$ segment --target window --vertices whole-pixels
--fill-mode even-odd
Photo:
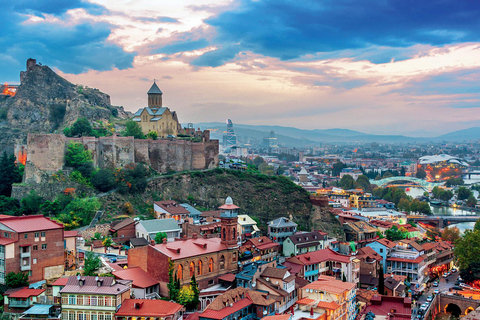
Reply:
[[[69,312],[68,316],[68,320],[75,320],[75,312]]]
[[[36,264],[37,262],[37,258],[33,258],[33,264]]]
[[[24,235],[25,240],[26,239],[28,238],[28,234],[26,232]]]
[[[28,271],[28,276],[31,277],[32,275],[32,270]]]
[[[34,245],[33,248],[34,251],[38,250],[38,245]]]
[[[42,250],[46,250],[47,248],[47,244],[42,244]]]
[[[37,238],[39,237],[39,232],[35,232],[35,236],[34,234],[35,238]]]
[[[9,238],[10,236],[11,235],[7,232],[4,232],[4,237]]]
[[[201,275],[203,270],[202,271],[203,267],[203,263],[200,259],[198,262],[197,270],[197,274],[200,275]]]
[[[73,305],[77,304],[76,303],[76,299],[74,295],[70,295],[68,301],[69,301],[68,304]]]
[[[236,252],[233,252],[233,261],[237,261],[237,256]]]
[[[41,232],[41,237],[45,237],[46,233],[47,232]]]
[[[97,306],[97,296],[91,296],[91,304],[89,305],[96,306]]]
[[[189,268],[190,270],[190,278],[194,276],[195,272],[195,265],[193,261],[190,264]]]
[[[97,320],[97,314],[96,313],[92,313],[91,316],[91,320]]]
[[[225,257],[222,255],[220,258],[219,265],[220,263],[220,268],[222,271],[225,267]]]
[[[183,268],[181,264],[179,264],[177,269],[177,273],[178,279],[182,280],[183,278]]]
[[[380,252],[381,253],[383,253],[383,249],[381,247]]]
[[[86,315],[82,313],[79,313],[78,316],[78,320],[86,320]]]
[[[210,273],[213,272],[213,260],[214,259],[210,258],[208,268]]]

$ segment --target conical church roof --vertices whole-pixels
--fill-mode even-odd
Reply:
[[[162,92],[156,84],[154,80],[154,82],[153,85],[152,85],[147,94],[163,94]]]

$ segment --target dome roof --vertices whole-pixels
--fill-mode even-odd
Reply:
[[[233,203],[233,201],[231,197],[229,196],[228,196],[225,201],[225,204],[228,205],[232,205]]]

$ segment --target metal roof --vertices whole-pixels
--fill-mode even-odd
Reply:
[[[158,94],[162,95],[163,94],[162,92],[156,84],[155,81],[154,82],[149,90],[147,94]]]
[[[140,220],[139,222],[145,229],[148,233],[168,232],[171,231],[178,231],[182,230],[180,229],[176,220],[172,218],[167,218],[169,219],[160,219],[144,220]]]
[[[31,315],[47,315],[50,313],[50,309],[54,306],[52,305],[42,305],[38,304],[33,306],[24,312],[22,313],[26,315],[28,314]]]

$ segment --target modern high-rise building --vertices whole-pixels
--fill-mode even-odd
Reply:
[[[231,119],[227,119],[227,131],[225,136],[224,137],[224,147],[226,148],[228,147],[233,148],[237,146],[237,138],[235,134],[233,126],[233,121],[232,123]]]

